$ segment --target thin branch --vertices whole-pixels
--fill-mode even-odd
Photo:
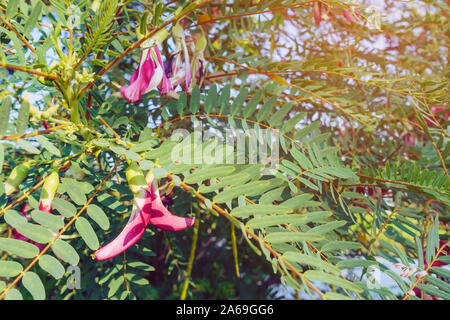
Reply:
[[[54,243],[78,218],[86,209],[90,203],[100,191],[108,180],[109,180],[121,161],[120,160],[116,162],[114,167],[96,189],[92,195],[78,212],[59,232],[46,246],[31,262],[14,280],[0,295],[0,300],[4,298],[7,292],[11,289],[21,280],[25,273],[33,267],[45,253]]]
[[[35,70],[32,69],[27,67],[13,65],[0,62],[0,67],[3,67],[8,69],[20,71],[35,75],[36,75],[51,79],[53,80],[58,79],[58,76],[49,74]]]

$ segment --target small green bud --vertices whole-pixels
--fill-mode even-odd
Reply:
[[[10,195],[11,193],[15,192],[20,184],[26,177],[31,166],[30,162],[26,162],[15,167],[11,172],[6,182],[5,183],[5,191],[6,195]]]
[[[196,45],[195,51],[197,52],[201,52],[205,50],[206,49],[207,41],[204,35],[203,35],[197,40]]]
[[[184,31],[180,24],[177,22],[175,26],[173,27],[172,32],[175,37],[179,37],[179,38],[183,37],[184,33]]]
[[[146,179],[145,178],[142,170],[139,166],[135,161],[132,161],[126,171],[126,176],[129,186],[131,190],[134,194],[138,194],[141,189],[147,187]]]
[[[51,202],[53,199],[56,193],[59,183],[59,175],[57,171],[55,171],[46,177],[46,178],[41,191],[40,198],[41,201],[45,199],[49,200]]]

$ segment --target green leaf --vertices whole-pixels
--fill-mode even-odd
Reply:
[[[65,186],[65,190],[71,199],[78,205],[84,205],[87,201],[87,199],[83,191],[78,185],[76,181],[72,179],[71,179],[66,178],[62,179],[62,182]]]
[[[89,19],[88,29],[84,36],[85,40],[84,45],[84,56],[86,56],[94,49],[106,45],[110,40],[110,36],[114,22],[114,18],[117,11],[118,0],[102,1],[97,11],[95,16]]]
[[[125,150],[123,154],[129,159],[135,161],[139,161],[141,160],[141,156],[137,153],[129,150]]]
[[[18,223],[16,226],[17,231],[26,237],[34,241],[42,244],[46,244],[52,240],[52,236],[51,232],[47,229],[41,226],[26,222],[21,222],[23,223]]]
[[[38,1],[31,12],[30,16],[26,19],[26,22],[24,28],[24,35],[29,36],[30,31],[35,27],[39,19],[40,19],[42,7],[42,2]]]
[[[29,116],[29,111],[30,105],[28,101],[24,100],[22,103],[20,108],[18,112],[18,116],[16,124],[17,135],[23,135],[25,132],[28,124]]]
[[[63,199],[59,198],[54,198],[52,202],[52,205],[53,209],[57,210],[60,214],[67,218],[71,218],[75,215],[77,211],[75,206],[71,203]]]
[[[79,256],[76,251],[71,245],[64,241],[58,238],[52,246],[52,248],[56,256],[61,259],[65,261],[71,265],[77,265],[79,261]]]
[[[103,139],[94,139],[93,138],[92,143],[95,145],[102,148],[106,148],[110,146],[111,144],[112,143],[108,141]]]
[[[95,250],[99,248],[99,242],[96,234],[88,220],[83,217],[80,217],[76,220],[75,225],[77,230],[80,234],[83,239],[91,250]]]
[[[130,149],[130,151],[137,153],[149,150],[155,145],[155,140],[148,140],[135,145],[133,145]]]
[[[417,287],[421,290],[433,296],[436,296],[442,298],[446,300],[450,300],[450,294],[447,293],[442,291],[431,285],[425,284],[418,284]]]
[[[277,97],[271,97],[261,108],[257,114],[257,121],[260,122],[269,118],[270,113],[272,112],[275,104],[277,100]]]
[[[249,101],[246,105],[244,112],[244,118],[248,119],[247,118],[251,117],[255,110],[260,100],[263,93],[263,89],[259,89],[255,94]]]
[[[24,275],[22,279],[22,283],[25,288],[30,292],[34,300],[45,300],[45,291],[44,286],[41,280],[37,274],[33,272],[29,271],[24,274]]]
[[[450,271],[444,268],[440,267],[432,267],[430,270],[431,272],[436,274],[437,275],[441,276],[447,279],[450,279]]]
[[[218,203],[223,203],[227,201],[238,197],[242,195],[249,196],[256,195],[263,191],[266,187],[270,185],[270,181],[256,181],[245,184],[227,189],[215,196],[213,200]]]
[[[8,35],[11,40],[13,43],[14,48],[16,51],[16,55],[22,65],[26,65],[27,64],[26,62],[25,55],[23,49],[23,42],[17,37],[15,33],[11,32],[8,32]]]
[[[225,106],[229,105],[230,99],[230,92],[231,86],[228,82],[222,89],[221,94],[218,100],[218,104],[220,107],[220,113],[223,114],[225,110]]]
[[[27,223],[27,219],[25,216],[18,212],[14,210],[7,210],[4,215],[4,220],[5,218],[6,223],[8,223],[11,227],[16,228],[19,223]]]
[[[13,288],[6,293],[4,299],[7,300],[23,300],[22,294],[17,289]]]
[[[198,112],[200,105],[200,91],[198,85],[195,85],[193,89],[192,88],[192,92],[190,100],[190,110],[192,114],[196,114]]]
[[[94,204],[90,204],[87,208],[87,212],[88,216],[92,219],[104,230],[108,230],[110,226],[110,223],[108,218],[104,211],[98,206]]]
[[[329,232],[340,227],[344,226],[346,223],[346,221],[333,221],[313,228],[309,231],[312,232],[320,234],[324,234]]]
[[[309,255],[291,251],[290,251],[283,253],[283,257],[290,262],[298,263],[299,264],[308,265],[318,269],[322,269],[331,272],[331,273],[340,274],[340,269],[324,261],[320,258],[316,256]]]
[[[450,264],[450,255],[446,255],[448,256],[442,256],[438,258],[438,260],[445,263]]]
[[[205,101],[204,108],[205,112],[210,114],[216,104],[218,95],[217,92],[217,88],[216,84],[213,83],[210,87],[208,94]]]
[[[248,90],[245,86],[244,88],[242,88],[238,95],[233,102],[232,106],[231,107],[231,115],[233,115],[233,116],[241,112],[238,112],[241,110],[246,99],[248,94]]]
[[[308,280],[325,282],[329,284],[338,286],[344,289],[353,291],[357,293],[362,293],[363,289],[357,285],[347,280],[341,278],[337,276],[325,273],[320,271],[314,270],[309,270],[304,273],[304,275]]]
[[[265,237],[265,241],[269,242],[273,244],[282,243],[302,241],[319,241],[324,240],[324,236],[319,234],[308,232],[272,232]]]
[[[124,280],[125,280],[123,275],[121,275],[121,276],[117,278],[112,280],[108,285],[109,289],[108,294],[108,298],[110,298],[116,294],[116,293],[124,282]]]
[[[351,268],[358,267],[367,267],[379,264],[375,261],[358,259],[345,259],[340,261],[339,261],[336,266],[341,269]]]
[[[303,169],[308,170],[313,169],[313,166],[311,162],[304,154],[304,153],[297,149],[298,148],[294,146],[290,151],[290,152],[293,157]]]
[[[34,245],[30,243],[23,241],[15,239],[9,238],[0,238],[0,250],[6,251],[10,254],[19,256],[20,257],[29,259],[33,258],[39,254],[39,249]]]
[[[149,272],[154,270],[156,269],[152,266],[140,261],[131,261],[127,263],[127,266],[137,269]]]
[[[275,112],[269,120],[270,125],[273,127],[278,127],[282,124],[284,119],[288,113],[292,108],[292,104],[293,103],[289,102],[285,104],[284,104],[279,110]]]
[[[30,143],[25,140],[21,139],[19,139],[16,141],[17,145],[18,145],[30,153],[36,154],[40,154],[41,151]]]
[[[428,283],[433,285],[446,292],[450,293],[450,284],[438,278],[428,275],[425,276],[425,281]]]
[[[198,183],[207,179],[226,176],[230,174],[235,171],[235,167],[231,166],[221,166],[217,167],[212,167],[214,168],[207,167],[200,169],[195,170],[194,173],[190,174],[185,177],[185,183],[191,184]]]
[[[12,101],[10,96],[7,96],[2,99],[2,104],[0,110],[0,137],[4,136],[7,130],[9,117],[10,114]]]
[[[253,205],[249,205],[238,207],[232,210],[231,214],[237,217],[247,217],[251,215],[266,214],[285,214],[289,213],[293,211],[291,208],[283,206],[273,205],[264,205],[257,204]]]
[[[423,250],[421,241],[419,237],[417,236],[415,236],[415,240],[416,244],[418,259],[418,264],[419,268],[423,269],[424,267],[423,259],[424,260],[423,254]]]
[[[186,105],[187,101],[186,93],[185,92],[181,92],[176,106],[178,114],[181,116],[183,115],[183,111]]]
[[[62,265],[57,259],[50,255],[44,254],[39,260],[38,262],[40,267],[44,270],[50,274],[56,279],[61,279],[65,273],[65,269]]]
[[[282,206],[288,207],[294,210],[295,209],[300,208],[308,204],[309,200],[311,199],[313,195],[311,194],[301,194],[303,195],[296,196],[292,198],[281,203]]]
[[[283,133],[289,132],[290,131],[306,116],[306,112],[300,112],[293,117],[291,118],[283,124],[281,131]]]
[[[223,187],[231,185],[236,185],[244,183],[250,179],[251,175],[247,172],[240,172],[223,178],[219,183],[208,185],[210,186],[201,185],[199,188],[199,192],[204,193],[208,193],[216,190]]]
[[[40,135],[36,137],[36,138],[41,145],[49,152],[54,155],[58,157],[62,156],[61,155],[60,151],[51,143],[48,139],[41,135]]]
[[[0,277],[14,277],[18,275],[23,269],[22,265],[14,261],[8,261],[0,260]]]
[[[306,220],[306,215],[292,214],[291,215],[269,216],[259,217],[251,219],[247,222],[247,226],[254,229],[257,228],[261,228],[278,225],[287,224],[291,224],[295,225],[300,223],[304,223]]]
[[[9,20],[10,19],[17,13],[18,9],[19,0],[9,0],[8,3],[6,10],[6,16]]]
[[[148,285],[149,283],[149,281],[141,276],[136,274],[131,273],[127,273],[127,279],[131,282],[138,285]]]
[[[396,281],[399,286],[401,290],[405,293],[408,291],[408,287],[405,281],[396,273],[391,270],[387,270],[383,272],[388,275],[394,280]]]
[[[361,244],[357,242],[345,241],[334,241],[326,244],[320,249],[325,252],[327,252],[325,251],[331,252],[343,250],[353,250],[362,249],[362,245]]]
[[[57,230],[61,229],[64,225],[64,223],[60,216],[58,216],[39,210],[33,210],[31,214],[32,219],[37,222],[43,226],[48,228],[52,230]]]

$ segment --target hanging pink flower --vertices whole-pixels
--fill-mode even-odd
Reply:
[[[313,7],[314,16],[314,20],[316,27],[318,27],[320,26],[321,18],[321,3],[317,2],[314,2]]]
[[[439,107],[434,107],[430,109],[432,110],[431,111],[434,115],[441,112],[442,111],[446,109]],[[434,122],[433,120],[433,122],[427,119],[425,119],[426,122],[429,127],[434,127],[436,126]],[[443,117],[441,118],[445,118],[445,122],[446,121],[449,119],[450,115],[450,111],[448,111],[444,113],[446,114],[441,116]],[[438,119],[441,117],[435,117]],[[447,110],[450,110],[450,109],[447,108]]]
[[[360,17],[358,12],[356,11],[348,10],[344,10],[344,12],[343,14],[346,20],[351,23],[355,23],[358,22],[359,17]]]
[[[155,226],[163,230],[172,231],[179,231],[187,228],[192,226],[195,222],[195,218],[187,217],[180,217],[173,214],[168,210],[166,209],[160,196],[159,191],[153,177],[151,172],[147,177],[147,182],[150,190],[151,198],[151,209],[152,213],[150,219],[150,223]]]
[[[185,91],[187,92],[191,84],[192,72],[191,67],[191,63],[189,54],[185,39],[184,32],[181,26],[178,24],[173,27],[173,34],[176,46],[175,50],[169,57],[169,58],[164,66],[164,72],[166,77],[170,79],[170,83],[172,87],[170,91],[172,91],[176,87],[184,82],[185,86]]]
[[[201,86],[205,75],[205,69],[206,61],[204,57],[204,50],[205,52],[207,41],[203,35],[199,37],[196,43],[191,42],[191,47],[193,54],[192,63],[192,80],[188,91],[191,92],[193,88],[196,84]]]
[[[414,147],[416,143],[416,138],[408,133],[409,134],[405,134],[402,138],[405,143],[411,145],[409,146]]]
[[[148,47],[143,51],[138,69],[133,73],[130,79],[130,84],[122,86],[120,91],[124,98],[132,102],[135,102],[139,100],[143,94],[147,93],[158,87],[163,79],[164,73],[162,62],[160,58],[159,50],[157,46],[152,47]]]
[[[142,172],[136,163],[132,163],[127,170],[126,174],[131,189],[135,195],[132,213],[125,227],[115,239],[105,246],[95,251],[94,255],[97,260],[106,260],[114,257],[123,252],[133,245],[141,238],[144,233],[146,228],[149,223],[163,230],[176,231],[180,231],[193,225],[196,218],[182,217],[174,215],[164,207],[160,197],[158,189],[153,180],[153,176],[150,172],[146,182]]]

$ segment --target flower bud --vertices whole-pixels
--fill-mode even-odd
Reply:
[[[201,52],[205,50],[206,48],[207,43],[206,39],[204,35],[203,35],[199,37],[196,43],[196,46],[195,51],[197,52]]]
[[[6,182],[5,183],[5,191],[6,195],[10,195],[11,193],[15,192],[20,184],[26,177],[28,173],[29,169],[31,165],[28,161],[15,167],[11,172]]]
[[[173,27],[172,32],[175,37],[179,37],[179,38],[183,37],[184,33],[184,31],[182,27],[181,27],[179,23],[178,23]]]
[[[53,171],[50,175],[46,177],[40,196],[40,210],[47,212],[50,212],[52,207],[51,205],[57,189],[59,184],[59,176],[57,171]]]
[[[139,191],[143,189],[148,187],[142,170],[139,166],[135,161],[132,161],[126,171],[126,176],[129,186],[131,190],[135,195],[139,193]]]

